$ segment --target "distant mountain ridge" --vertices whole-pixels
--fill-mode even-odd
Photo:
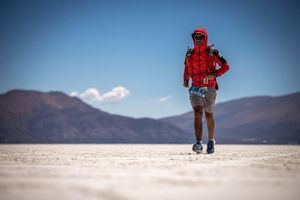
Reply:
[[[129,117],[111,114],[95,108],[85,103],[77,97],[71,97],[61,92],[56,91],[52,92],[47,92],[20,90],[12,90],[0,95],[0,143],[194,143],[193,120],[193,113],[189,112],[181,115],[164,118],[157,120],[149,118],[143,118],[137,119]],[[216,135],[217,143],[237,143],[250,144],[254,143],[289,144],[300,144],[300,92],[297,93],[275,97],[264,96],[243,98],[217,104],[215,109]],[[206,125],[203,124],[204,132],[206,132]],[[203,134],[206,138],[207,133]]]
[[[300,144],[300,92],[274,97],[267,96],[251,97],[243,98],[217,104],[215,111],[215,121],[216,137],[219,142],[224,143],[268,143],[283,144],[287,143],[296,144]],[[191,133],[193,132],[193,112],[189,112],[184,114],[160,119],[160,120],[174,125]],[[206,125],[202,126],[206,131]]]
[[[188,143],[192,141],[192,136],[185,131],[171,124],[148,118],[144,118],[138,119],[117,115],[110,114],[99,109],[94,108],[88,105],[76,97],[71,97],[61,92],[46,92],[19,90],[13,90],[0,95],[0,143]]]

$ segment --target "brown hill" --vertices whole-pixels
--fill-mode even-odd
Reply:
[[[61,92],[46,92],[17,90],[13,90],[0,95],[0,143],[188,143],[192,141],[192,135],[181,129],[168,123],[148,118],[137,119],[108,113],[92,107],[88,105],[76,97],[71,97]]]
[[[217,104],[215,112],[216,134],[216,138],[219,143],[287,143],[300,144],[300,92],[297,93],[275,97],[264,96],[258,97],[252,97],[239,99]],[[193,133],[193,112],[189,112],[181,115],[166,118],[162,118],[161,121],[170,123],[191,133]],[[206,126],[203,126],[205,131],[206,133]]]

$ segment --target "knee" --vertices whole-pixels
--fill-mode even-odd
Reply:
[[[213,120],[214,118],[213,117],[213,113],[205,112],[205,116],[207,120]]]
[[[198,106],[200,107],[195,107],[194,110],[194,114],[195,118],[202,118],[203,112],[202,107]]]

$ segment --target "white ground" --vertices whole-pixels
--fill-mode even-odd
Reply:
[[[0,145],[0,199],[26,199],[31,200],[86,199],[90,200],[97,199],[126,199],[130,200],[141,199],[196,199],[212,200],[217,199],[247,199],[251,200],[264,199],[281,199],[286,200],[291,199],[300,200],[300,146],[286,146],[222,145],[216,145],[216,154],[210,155],[204,154],[200,155],[194,154],[191,150],[191,145]]]

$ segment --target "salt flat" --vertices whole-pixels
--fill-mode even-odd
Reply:
[[[210,155],[205,154],[197,155],[191,151],[192,145],[0,145],[0,199],[28,199],[32,200],[53,199],[131,199],[223,199],[285,199],[300,199],[300,146],[292,146],[284,145],[280,146],[260,145],[216,145],[216,154]]]

